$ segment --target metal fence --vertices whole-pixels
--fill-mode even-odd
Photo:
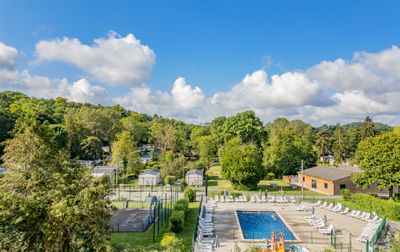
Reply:
[[[375,252],[378,251],[377,244],[377,242],[380,236],[383,232],[385,228],[386,224],[386,215],[382,220],[376,231],[371,239],[372,240],[367,240],[366,245],[366,250],[367,252],[371,251]]]

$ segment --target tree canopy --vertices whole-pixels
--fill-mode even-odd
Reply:
[[[393,130],[376,136],[364,139],[359,145],[355,155],[355,163],[364,171],[354,176],[354,181],[359,185],[363,187],[368,187],[372,184],[378,181],[378,188],[382,189],[385,188],[389,188],[390,192],[390,196],[393,196],[393,187],[400,184],[400,128],[398,127]]]

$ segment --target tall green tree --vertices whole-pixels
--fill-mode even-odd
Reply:
[[[112,163],[116,165],[122,165],[123,168],[122,173],[129,176],[137,176],[141,170],[136,169],[142,167],[138,164],[139,152],[138,154],[137,144],[134,139],[128,131],[123,131],[117,135],[117,139],[112,145]]]
[[[97,160],[101,158],[102,156],[102,144],[101,140],[97,137],[93,136],[90,136],[86,138],[81,142],[81,150],[82,152],[81,157],[85,160]]]
[[[255,144],[242,144],[240,138],[235,138],[230,141],[221,149],[220,154],[220,159],[223,177],[230,180],[234,187],[238,189],[256,189],[259,182],[265,175],[265,170],[262,164],[262,156],[259,150]]]
[[[336,126],[333,137],[334,142],[333,145],[333,152],[336,165],[337,164],[339,164],[345,161],[347,156],[346,143],[346,139],[344,131],[340,125],[339,122]]]
[[[372,120],[369,116],[367,116],[364,121],[362,127],[361,138],[364,139],[368,137],[374,136],[375,134],[374,128],[374,124]]]
[[[197,138],[197,144],[199,152],[200,161],[204,163],[206,165],[207,171],[211,166],[214,160],[217,153],[217,146],[214,138],[210,135],[207,136],[202,136]]]
[[[266,136],[266,132],[261,121],[255,114],[253,111],[244,111],[246,112],[239,113],[233,116],[226,119],[222,127],[221,133],[223,137],[225,143],[236,137],[237,137],[244,143],[251,143],[260,146],[262,142]]]
[[[3,158],[8,171],[0,181],[0,251],[110,251],[108,231],[111,204],[108,199],[111,193],[108,186],[108,178],[93,179],[89,170],[69,163],[69,158],[65,153],[54,148],[52,144],[29,128],[18,133],[13,139],[7,140]]]
[[[350,159],[354,158],[355,153],[358,145],[361,140],[361,128],[359,127],[351,127],[346,133],[346,140],[348,156]]]
[[[325,155],[330,153],[330,137],[328,132],[324,131],[320,132],[318,132],[316,136],[316,141],[315,145],[318,156],[319,157],[321,157]]]
[[[312,128],[310,125],[306,124],[299,120],[289,121],[285,118],[277,118],[274,122],[267,125],[269,138],[265,148],[264,163],[268,172],[272,172],[277,176],[296,174],[300,168],[301,164],[301,160],[304,160],[305,168],[315,165],[316,161],[316,155],[313,148],[313,141]]]
[[[372,137],[364,139],[359,145],[355,155],[355,162],[362,170],[362,172],[354,176],[354,182],[365,188],[378,181],[379,182],[378,186],[380,189],[389,188],[389,196],[393,198],[393,187],[400,184],[400,128],[398,127],[391,131]]]

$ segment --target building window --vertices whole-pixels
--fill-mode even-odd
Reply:
[[[324,183],[324,189],[328,189],[328,183]]]
[[[312,180],[312,186],[311,184],[312,188],[317,188],[317,181],[316,180]]]
[[[346,189],[346,184],[340,184],[340,189]]]
[[[303,175],[302,179],[304,183],[305,181],[305,177]]]

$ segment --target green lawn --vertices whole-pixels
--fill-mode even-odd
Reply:
[[[167,227],[161,228],[160,235],[156,236],[156,242],[153,242],[153,225],[146,232],[140,233],[111,233],[111,244],[114,246],[123,244],[127,244],[136,249],[145,248],[159,243],[162,237],[162,233],[168,232]],[[189,205],[190,208],[187,215],[185,224],[183,230],[179,233],[177,235],[178,238],[182,239],[185,246],[185,251],[190,251],[191,249],[192,239],[196,223],[197,215],[198,214],[199,202],[194,202]]]
[[[135,202],[129,201],[128,206],[128,208],[149,208],[149,202]],[[118,209],[123,208],[125,208],[126,204],[126,201],[121,201],[115,200],[117,201],[112,201],[112,205]]]
[[[257,187],[257,191],[260,190],[264,191],[267,190],[269,194],[278,194],[281,188],[288,194],[293,195],[301,195],[301,188],[293,188],[287,183],[282,180],[276,179],[274,180],[264,180],[260,181]],[[222,190],[231,191],[236,191],[228,180],[222,178],[221,171],[221,166],[212,166],[208,172],[208,176],[209,180],[208,183],[210,191],[224,191]],[[304,189],[304,195],[315,196],[319,196],[324,194]],[[275,184],[277,185],[274,189],[271,184]]]

